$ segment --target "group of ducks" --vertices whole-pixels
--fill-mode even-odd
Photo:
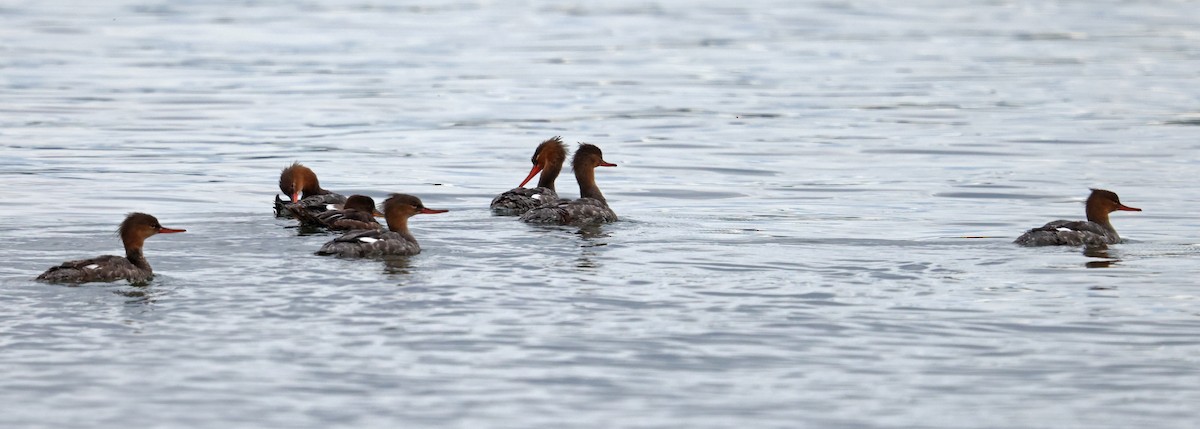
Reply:
[[[275,198],[275,216],[295,218],[304,226],[347,232],[323,245],[316,254],[344,257],[372,257],[414,255],[421,251],[419,244],[407,227],[408,219],[414,215],[443,213],[447,211],[426,208],[418,197],[405,194],[391,194],[378,211],[373,199],[363,195],[342,196],[322,188],[315,172],[297,162],[281,171],[279,188],[291,201]],[[495,197],[489,206],[496,215],[518,216],[521,221],[538,224],[584,225],[614,222],[618,219],[595,182],[595,168],[617,166],[605,161],[599,148],[587,143],[579,145],[571,163],[580,189],[580,199],[560,200],[555,189],[555,182],[566,160],[567,147],[558,136],[540,143],[531,159],[533,167],[519,186]],[[107,282],[121,280],[144,284],[152,278],[153,272],[142,252],[144,241],[155,234],[185,232],[185,230],[163,227],[155,217],[144,213],[130,213],[120,226],[119,233],[126,251],[126,257],[108,255],[90,259],[65,262],[42,273],[37,280],[55,283]],[[1102,246],[1122,241],[1108,219],[1113,211],[1142,211],[1136,208],[1123,205],[1116,194],[1108,190],[1093,189],[1086,203],[1087,221],[1055,221],[1028,231],[1015,240],[1016,244],[1027,246],[1065,245],[1080,246]],[[540,173],[537,187],[525,188],[526,183]],[[375,220],[380,216],[386,219],[386,229]]]
[[[277,217],[296,218],[302,226],[347,232],[323,245],[316,254],[352,258],[415,255],[421,251],[419,243],[408,229],[407,220],[414,215],[443,213],[449,211],[426,208],[418,197],[406,194],[392,194],[377,209],[373,198],[362,195],[343,196],[322,188],[316,173],[297,161],[281,171],[278,188],[291,200],[275,197],[275,213]],[[614,222],[618,219],[595,182],[595,168],[617,166],[604,160],[601,150],[594,145],[583,143],[576,151],[571,163],[580,189],[580,199],[561,200],[556,193],[555,182],[566,160],[567,148],[559,136],[540,143],[531,159],[532,169],[518,187],[496,196],[491,203],[491,209],[496,215],[519,216],[522,221],[535,224],[586,225]],[[119,233],[126,251],[126,257],[107,255],[89,259],[65,262],[42,273],[36,280],[57,283],[107,282],[125,280],[135,283],[146,283],[154,276],[142,252],[145,240],[154,234],[186,232],[182,230],[163,227],[155,217],[144,213],[130,213],[120,226]],[[540,178],[536,188],[523,188],[539,172]],[[386,220],[386,229],[375,218],[382,217]]]

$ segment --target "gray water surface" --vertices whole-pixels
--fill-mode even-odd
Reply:
[[[1200,424],[1200,219],[1196,214],[1200,137],[1200,17],[1192,3],[1171,1],[473,2],[228,1],[0,2],[0,196],[9,204],[0,226],[0,427],[454,427],[1193,428]],[[410,224],[425,250],[418,256],[388,260],[340,260],[312,254],[331,234],[304,234],[270,213],[279,170],[297,159],[315,169],[327,189],[382,198],[391,192],[408,192],[449,213],[417,216]],[[622,221],[598,228],[534,227],[487,212],[489,199],[523,179],[536,143],[554,136],[597,144],[618,167],[598,170],[598,182]],[[158,276],[151,284],[44,285],[31,279],[58,262],[121,251],[114,229],[129,211],[144,211],[187,233],[151,237],[145,251]],[[1072,248],[1018,248],[1010,242],[1023,231],[1051,220],[1081,218],[1088,187],[1111,189],[1143,213],[1115,212],[1112,220],[1127,242],[1098,253]],[[578,195],[572,175],[564,171],[559,193]]]

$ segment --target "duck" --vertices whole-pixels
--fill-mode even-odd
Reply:
[[[392,194],[383,204],[383,213],[387,223],[388,229],[367,229],[350,231],[333,240],[326,243],[315,253],[319,255],[328,255],[349,258],[363,258],[389,256],[406,256],[419,254],[421,250],[419,243],[408,229],[408,218],[418,214],[433,214],[444,213],[449,210],[438,210],[425,207],[419,198],[408,194]]]
[[[382,226],[375,220],[375,216],[384,216],[375,207],[375,202],[371,197],[356,194],[348,197],[340,209],[333,209],[321,212],[299,209],[299,205],[288,205],[289,208],[298,208],[294,210],[290,210],[293,216],[300,221],[300,226],[323,228],[335,231],[360,230],[378,229]]]
[[[616,167],[616,164],[605,161],[601,149],[593,144],[581,143],[572,160],[572,165],[580,191],[580,198],[575,200],[560,200],[534,208],[521,215],[520,220],[528,223],[562,225],[583,225],[609,223],[617,221],[618,217],[610,207],[595,181],[595,168],[600,167]]]
[[[1118,195],[1111,191],[1092,188],[1085,207],[1087,221],[1077,221],[1059,220],[1048,223],[1041,227],[1030,229],[1015,240],[1015,244],[1028,247],[1057,245],[1080,246],[1103,246],[1120,243],[1122,239],[1110,222],[1109,214],[1115,211],[1143,211],[1139,208],[1127,206],[1121,203]]]
[[[526,178],[521,182],[519,186],[496,196],[490,203],[490,208],[494,214],[505,216],[518,216],[538,206],[557,202],[558,198],[555,187],[555,182],[561,171],[567,155],[567,148],[559,135],[541,142],[537,147],[531,159],[532,167]],[[523,187],[540,172],[539,180],[537,187],[529,189]]]
[[[306,210],[316,214],[329,210],[341,208],[346,200],[345,196],[326,190],[321,187],[315,172],[298,162],[295,162],[281,171],[279,182],[279,189],[286,195],[290,197],[290,202],[281,199],[277,194],[275,198],[275,211],[276,217],[293,217],[296,210]]]
[[[142,284],[149,282],[153,277],[153,271],[143,254],[143,246],[146,239],[157,234],[181,233],[187,230],[163,227],[156,217],[145,213],[136,212],[128,214],[118,229],[126,254],[125,256],[106,255],[88,259],[69,261],[50,268],[35,279],[50,283],[63,283],[108,282],[127,280],[131,283]]]

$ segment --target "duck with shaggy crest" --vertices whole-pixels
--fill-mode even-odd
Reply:
[[[118,230],[126,252],[126,256],[105,255],[89,259],[69,261],[49,269],[37,277],[37,280],[52,283],[110,282],[124,280],[137,284],[146,283],[152,279],[153,272],[142,251],[145,240],[154,235],[162,233],[176,233],[185,232],[185,229],[175,229],[163,227],[155,217],[144,213],[135,212],[127,215]]]
[[[616,165],[605,161],[600,149],[594,145],[582,143],[576,151],[572,161],[572,165],[580,190],[580,198],[575,200],[561,200],[535,208],[521,215],[520,220],[529,223],[567,225],[583,225],[615,222],[619,219],[616,214],[608,205],[595,180],[595,168],[600,167],[616,167]]]
[[[491,209],[496,215],[518,216],[534,208],[542,205],[556,203],[558,199],[555,187],[555,181],[560,173],[566,158],[567,148],[558,135],[539,144],[531,159],[533,165],[527,177],[522,181],[518,187],[505,192],[495,197],[490,204]],[[540,172],[539,181],[536,188],[524,188],[525,184]]]
[[[279,188],[286,195],[290,197],[290,202],[281,199],[277,194],[275,198],[275,213],[277,217],[292,217],[297,210],[306,210],[315,214],[340,207],[346,201],[346,197],[322,188],[316,175],[312,170],[298,162],[295,162],[281,171],[279,182]]]
[[[354,230],[324,244],[316,253],[320,255],[330,255],[349,258],[416,255],[421,251],[419,244],[408,228],[407,223],[409,218],[417,214],[434,214],[447,212],[447,210],[438,210],[426,208],[418,197],[405,194],[392,194],[383,204],[383,213],[389,229]]]
[[[1014,243],[1024,246],[1045,246],[1056,245],[1085,246],[1101,246],[1118,243],[1122,241],[1109,219],[1109,213],[1116,211],[1141,211],[1141,209],[1127,206],[1121,203],[1117,194],[1108,190],[1091,189],[1091,193],[1086,202],[1086,221],[1057,220],[1038,228],[1031,229],[1016,239]]]

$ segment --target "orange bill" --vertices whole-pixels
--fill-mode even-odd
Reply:
[[[518,187],[523,187],[536,175],[542,170],[542,166],[539,164],[535,164],[528,175],[521,183]]]

